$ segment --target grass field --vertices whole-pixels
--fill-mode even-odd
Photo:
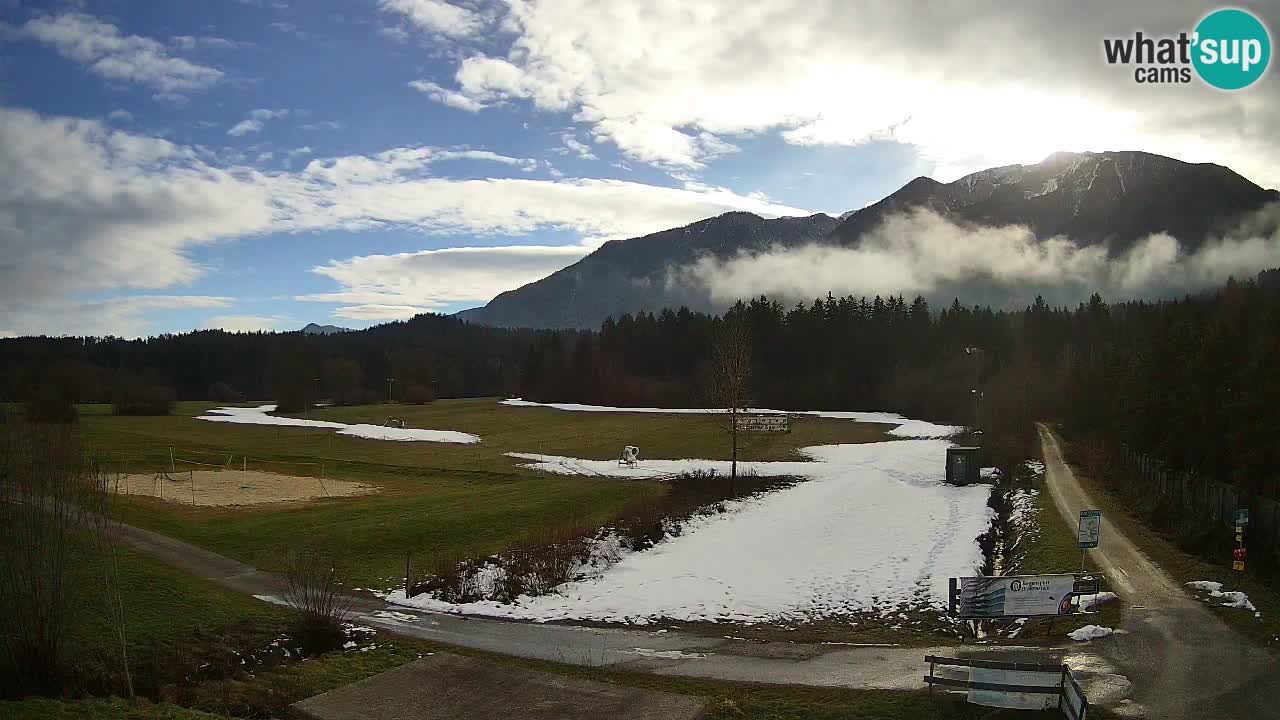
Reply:
[[[616,457],[626,443],[640,446],[644,457],[728,457],[727,439],[716,418],[707,416],[582,413],[504,406],[491,399],[443,400],[426,406],[377,405],[312,411],[312,419],[380,423],[388,416],[403,417],[409,427],[459,430],[480,435],[483,442],[473,445],[364,440],[315,429],[215,423],[194,419],[215,403],[182,403],[173,417],[116,417],[93,406],[81,407],[81,422],[87,441],[117,469],[137,473],[168,467],[170,446],[178,459],[217,464],[247,456],[251,465],[293,474],[318,475],[329,477],[378,485],[382,491],[371,496],[294,505],[197,509],[146,498],[129,498],[120,503],[124,521],[171,535],[263,568],[276,569],[285,549],[307,540],[343,547],[356,585],[381,588],[400,584],[407,552],[425,561],[431,556],[480,556],[500,552],[551,527],[607,522],[628,503],[666,492],[662,484],[547,475],[520,468],[503,452],[522,451],[605,459]],[[743,460],[794,459],[796,448],[818,444],[882,440],[887,426],[818,418],[795,419],[792,433],[748,435],[739,450]],[[177,469],[200,467],[176,461]]]

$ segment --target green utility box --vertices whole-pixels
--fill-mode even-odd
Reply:
[[[966,485],[978,482],[980,478],[980,464],[978,455],[980,448],[974,447],[951,447],[946,449],[946,468],[945,481],[950,484],[957,485]]]

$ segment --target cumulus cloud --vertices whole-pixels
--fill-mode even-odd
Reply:
[[[0,178],[0,239],[0,317],[6,317],[5,330],[67,332],[84,327],[90,316],[56,308],[86,295],[125,290],[151,290],[189,284],[207,271],[191,253],[211,243],[284,232],[405,228],[428,234],[519,237],[545,228],[566,231],[594,243],[606,238],[637,236],[738,208],[769,216],[809,214],[759,197],[743,197],[723,188],[674,188],[603,179],[536,180],[523,178],[456,179],[435,175],[435,164],[458,160],[483,160],[526,170],[535,161],[469,148],[404,147],[373,154],[314,159],[298,172],[268,171],[244,165],[223,165],[208,151],[115,129],[99,121],[40,116],[27,110],[0,108]],[[334,300],[352,305],[426,305],[416,289],[412,301]],[[138,327],[117,309],[115,318],[98,329]],[[440,280],[453,288],[434,297],[445,298],[477,283]],[[139,314],[151,307],[131,299]],[[24,324],[15,328],[7,319],[20,316]],[[518,285],[520,274],[499,291]],[[529,267],[525,260],[516,260],[513,268]]]
[[[1280,203],[1267,208],[1225,237],[1211,239],[1192,252],[1166,233],[1148,236],[1123,253],[1109,257],[1103,245],[1080,245],[1063,236],[1040,241],[1024,226],[993,227],[958,225],[926,209],[891,216],[852,247],[814,245],[722,259],[708,257],[669,272],[669,283],[705,290],[712,303],[723,305],[762,293],[790,299],[807,299],[828,293],[860,295],[919,294],[943,300],[958,295],[970,303],[976,299],[997,304],[1020,304],[1040,293],[1053,302],[1071,303],[1097,290],[1108,298],[1167,297],[1219,285],[1230,277],[1249,278],[1264,268],[1280,266]]]
[[[574,153],[579,159],[590,160],[594,160],[598,159],[589,146],[582,142],[571,132],[566,132],[561,134],[561,139],[562,143],[561,154]]]
[[[151,38],[124,34],[115,26],[83,13],[66,13],[59,15],[43,15],[31,19],[20,28],[21,35],[51,46],[60,54],[85,66],[88,71],[112,81],[137,83],[157,89],[161,97],[175,96],[180,92],[199,90],[215,85],[224,75],[215,68],[201,65],[170,55],[164,43]]]
[[[380,0],[378,6],[384,12],[400,16],[415,27],[425,32],[452,37],[463,37],[476,34],[484,28],[483,18],[478,14],[466,8],[439,0]]]
[[[314,273],[331,278],[344,288],[338,292],[297,296],[295,300],[349,304],[334,311],[337,317],[364,320],[382,320],[401,319],[458,302],[485,302],[501,292],[537,280],[578,260],[597,246],[593,244],[565,246],[510,246],[449,248],[391,255],[372,255],[334,261],[312,269]]]
[[[423,80],[415,80],[408,83],[409,87],[425,94],[432,100],[453,108],[471,112],[478,112],[486,106],[482,103],[461,93],[444,88],[434,82]]]
[[[720,144],[767,131],[800,145],[855,145],[884,139],[911,144],[934,166],[933,176],[946,181],[977,169],[1004,164],[1035,162],[1053,151],[1139,148],[1188,160],[1225,163],[1264,184],[1280,184],[1280,151],[1272,141],[1280,132],[1280,84],[1268,81],[1241,93],[1221,93],[1202,84],[1137,86],[1129,69],[1110,66],[1102,58],[1101,39],[1133,33],[1170,34],[1191,28],[1204,13],[1204,5],[1186,0],[1141,0],[1080,12],[1073,5],[1047,0],[984,6],[912,0],[890,3],[850,3],[845,0],[761,0],[746,8],[733,0],[659,4],[644,0],[513,0],[500,25],[514,35],[510,45],[496,51],[492,41],[478,45],[459,61],[454,78],[456,92],[483,104],[522,99],[542,110],[568,113],[633,159],[668,167],[695,169],[726,149]],[[1257,7],[1273,27],[1280,27],[1280,10]]]
[[[265,122],[274,119],[280,119],[288,116],[290,111],[286,109],[273,110],[264,108],[251,110],[245,119],[228,129],[227,134],[234,137],[239,137],[250,133],[259,132],[265,127]]]

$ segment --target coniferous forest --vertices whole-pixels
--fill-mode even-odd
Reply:
[[[348,405],[394,399],[419,402],[438,397],[521,395],[528,399],[616,405],[678,407],[709,404],[710,347],[722,323],[741,323],[748,332],[752,362],[750,393],[753,406],[786,409],[881,410],[982,428],[989,443],[1009,442],[1015,454],[1037,419],[1053,419],[1078,436],[1093,436],[1162,458],[1170,467],[1228,481],[1254,492],[1275,496],[1280,428],[1280,271],[1267,271],[1253,279],[1175,301],[1108,303],[1097,295],[1073,308],[1052,308],[1039,299],[1018,312],[966,306],[960,299],[936,310],[922,299],[830,297],[791,306],[763,297],[735,304],[722,318],[682,309],[609,318],[597,332],[509,330],[470,325],[451,316],[425,315],[356,332],[333,334],[196,332],[137,340],[110,338],[21,338],[0,340],[0,400],[111,401],[123,386],[163,387],[182,399],[265,399],[296,407],[321,398]]]

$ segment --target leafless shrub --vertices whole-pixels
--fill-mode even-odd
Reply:
[[[339,647],[345,638],[342,625],[350,617],[352,597],[344,591],[343,573],[340,556],[335,551],[313,546],[305,545],[288,550],[286,557],[286,586],[283,599],[298,616],[297,635],[308,653],[321,652]]]
[[[123,608],[115,578],[113,537],[110,532],[108,475],[96,461],[86,457],[77,425],[13,422],[0,429],[0,527],[4,527],[4,541],[0,543],[0,661],[0,691],[7,695],[30,692],[55,694],[61,691],[73,675],[67,654],[69,630],[95,600],[109,600],[110,622],[120,641],[123,675],[131,695],[124,633]]]

